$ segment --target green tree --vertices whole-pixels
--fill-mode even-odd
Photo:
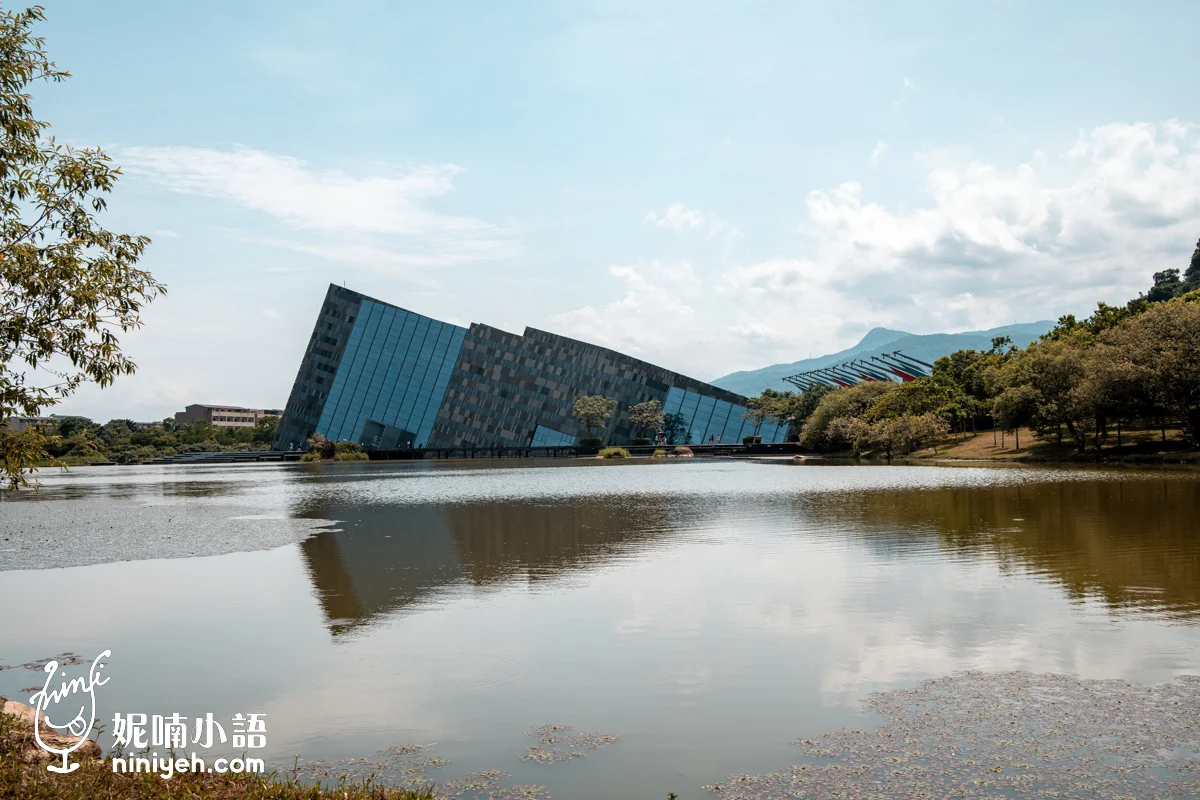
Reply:
[[[936,440],[948,432],[948,424],[938,415],[933,413],[915,414],[907,413],[885,417],[869,423],[864,417],[839,417],[831,422],[828,429],[831,438],[847,442],[857,455],[869,450],[880,450],[890,462],[894,455],[906,456],[926,443],[936,446]]]
[[[663,424],[663,411],[661,403],[657,400],[648,400],[631,407],[629,411],[629,419],[639,433],[648,429],[656,431]]]
[[[867,417],[873,420],[910,414],[921,414],[935,412],[946,403],[949,391],[930,376],[901,384],[893,384],[872,403],[867,412]]]
[[[269,447],[274,440],[279,425],[281,421],[281,417],[277,415],[266,415],[257,421],[254,431],[254,440],[257,444]]]
[[[1185,282],[1193,289],[1200,287],[1200,240],[1198,240],[1196,247],[1191,257],[1188,267],[1185,272]]]
[[[785,416],[779,419],[786,419],[789,423],[788,436],[799,436],[805,424],[820,404],[823,398],[835,390],[831,387],[826,385],[818,385],[798,394],[793,401],[789,401],[789,407]]]
[[[114,448],[127,446],[132,443],[134,424],[129,420],[114,419],[102,426],[99,433],[107,448]]]
[[[1146,299],[1151,302],[1161,302],[1171,299],[1179,294],[1182,286],[1179,269],[1172,268],[1154,273],[1152,277],[1153,285],[1146,295]]]
[[[1080,321],[1073,314],[1060,317],[1056,325],[1042,337],[1042,341],[1058,341],[1080,332],[1098,334],[1119,324],[1123,321],[1144,312],[1151,304],[1145,295],[1131,300],[1124,306],[1113,306],[1100,301],[1092,316]]]
[[[1013,343],[1011,337],[1007,336],[993,337],[991,344],[991,348],[988,352],[992,355],[996,355],[1015,352],[1017,349]]]
[[[874,446],[871,424],[862,416],[844,416],[832,419],[826,427],[826,437],[833,441],[845,442],[853,451],[856,457]]]
[[[1193,442],[1200,445],[1200,304],[1176,301],[1156,305],[1140,315],[1124,322],[1101,337],[1102,350],[1099,355],[1118,356],[1127,360],[1129,372],[1127,379],[1140,383],[1152,401],[1182,421]]]
[[[908,414],[881,419],[871,424],[867,430],[867,437],[872,444],[883,450],[889,462],[894,455],[906,456],[926,443],[934,444],[936,439],[948,433],[948,425],[941,417],[934,413]]]
[[[584,395],[577,399],[573,408],[572,417],[592,433],[603,430],[611,418],[616,405],[616,399],[599,395]]]
[[[993,405],[993,413],[1002,430],[1012,430],[1016,438],[1016,450],[1020,450],[1019,429],[1032,422],[1043,399],[1040,393],[1030,385],[1021,384],[1006,388],[996,398]]]
[[[777,404],[776,397],[778,393],[770,389],[766,389],[761,396],[747,399],[746,410],[741,417],[752,422],[755,434],[757,434],[763,423],[775,413]]]
[[[688,429],[687,422],[681,414],[675,413],[668,413],[663,416],[662,428],[667,444],[687,444]]]
[[[815,450],[832,450],[853,444],[841,434],[842,429],[836,426],[831,430],[830,425],[834,420],[843,417],[866,417],[868,409],[884,394],[894,387],[892,383],[881,381],[870,381],[831,391],[823,396],[802,429],[801,440],[806,447]]]
[[[64,437],[69,437],[82,430],[98,431],[100,427],[87,418],[75,416],[55,417],[58,430],[58,434]]]
[[[1089,435],[1098,431],[1097,409],[1082,386],[1087,373],[1086,357],[1094,339],[1085,329],[1077,329],[1072,333],[1056,340],[1047,340],[1032,344],[1024,351],[989,369],[986,378],[992,395],[997,399],[1010,388],[1029,387],[1029,392],[1010,395],[1004,408],[1012,411],[1007,421],[1013,423],[1017,415],[1016,399],[1032,401],[1032,412],[1021,424],[1031,424],[1039,436],[1057,436],[1061,442],[1061,432],[1065,429],[1080,452],[1085,452]],[[993,403],[993,413],[1002,430],[1012,428],[1001,420],[1002,409]]]
[[[1099,420],[1115,421],[1117,425],[1117,445],[1121,446],[1121,429],[1123,423],[1139,419],[1161,418],[1163,410],[1154,404],[1149,392],[1149,388],[1140,370],[1132,364],[1123,350],[1108,343],[1105,336],[1085,354],[1085,375],[1075,392],[1080,401],[1095,411]],[[1097,424],[1097,433],[1104,426]]]
[[[109,232],[96,221],[120,173],[101,150],[64,145],[48,135],[49,124],[34,117],[30,87],[39,82],[61,82],[70,76],[47,58],[43,38],[34,35],[33,26],[44,18],[41,7],[18,12],[7,11],[0,15],[0,178],[0,421],[15,415],[36,416],[73,393],[85,381],[107,386],[119,375],[133,373],[136,364],[122,352],[117,334],[141,327],[140,309],[166,289],[147,272],[134,268],[149,242],[149,238]],[[27,474],[47,455],[45,434],[35,428],[17,434],[6,422],[0,422],[0,450],[3,454],[4,479],[12,489],[28,484]]]
[[[816,408],[821,400],[831,389],[825,386],[820,386],[800,393],[794,393],[790,391],[779,392],[771,389],[765,389],[759,397],[751,398],[747,401],[747,411],[741,416],[753,422],[756,435],[767,420],[773,420],[779,423],[788,423],[789,433],[798,431]]]

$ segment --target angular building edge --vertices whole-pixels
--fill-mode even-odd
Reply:
[[[300,449],[315,432],[334,440],[353,440],[368,448],[569,445],[590,433],[570,416],[576,399],[584,394],[599,394],[617,399],[615,415],[601,435],[607,443],[624,444],[637,434],[628,418],[629,407],[647,400],[659,400],[666,411],[684,418],[683,443],[705,442],[710,435],[730,443],[755,433],[753,424],[742,418],[747,398],[604,347],[529,327],[520,336],[477,322],[468,328],[444,323],[331,283],[305,351],[273,445],[276,450]],[[763,423],[757,432],[766,442],[783,441],[787,424]]]

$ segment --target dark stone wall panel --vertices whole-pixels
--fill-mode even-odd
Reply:
[[[276,450],[300,449],[314,432],[323,410],[331,384],[340,364],[349,335],[365,296],[331,283],[308,343],[272,447]]]

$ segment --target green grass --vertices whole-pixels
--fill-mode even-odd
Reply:
[[[1188,442],[1183,431],[1177,428],[1167,428],[1164,442],[1161,429],[1140,429],[1123,431],[1120,448],[1116,443],[1116,432],[1112,429],[1101,441],[1101,449],[1097,451],[1089,439],[1087,451],[1081,454],[1068,439],[1060,446],[1056,440],[1039,439],[1029,429],[1020,429],[1020,450],[1016,448],[1016,439],[1011,433],[994,435],[991,431],[960,437],[948,437],[939,443],[936,454],[931,448],[912,453],[909,458],[1048,462],[1073,461],[1085,462],[1100,460],[1113,462],[1148,463],[1192,462],[1200,460],[1200,452]]]
[[[619,447],[607,447],[599,451],[599,457],[604,458],[629,458],[630,454],[627,449]]]

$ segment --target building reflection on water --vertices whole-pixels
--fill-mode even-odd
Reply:
[[[301,549],[331,632],[336,636],[393,612],[435,600],[438,594],[459,586],[485,586],[517,579],[535,583],[604,564],[639,551],[663,547],[675,537],[707,526],[717,529],[742,527],[743,536],[787,531],[792,536],[854,536],[882,556],[903,559],[932,552],[958,560],[990,560],[1004,572],[1033,574],[1058,586],[1072,599],[1097,598],[1112,608],[1194,619],[1200,612],[1200,482],[1165,475],[1160,479],[1047,481],[964,487],[875,489],[777,496],[737,495],[718,505],[699,505],[694,498],[640,496],[626,500],[611,497],[421,505],[345,506],[307,499],[298,516],[346,520],[341,531],[322,533],[302,542]]]
[[[439,506],[376,506],[366,509],[311,502],[304,506],[301,516],[349,521],[341,531],[324,532],[302,542],[300,547],[330,631],[337,636],[381,616],[432,600],[440,592],[460,585],[485,586],[520,578],[531,583],[556,579],[566,573],[605,563],[609,559],[667,534],[667,502],[639,497],[635,514],[601,501],[558,504],[512,502]]]

